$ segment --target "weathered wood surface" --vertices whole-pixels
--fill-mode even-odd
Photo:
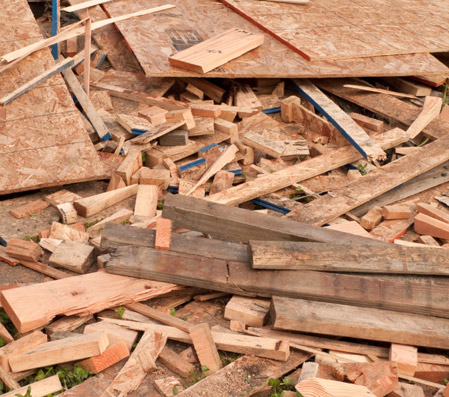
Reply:
[[[63,389],[58,375],[55,375],[48,378],[35,382],[31,386],[31,392],[33,397],[44,397],[52,393],[58,392]],[[4,397],[16,397],[19,395],[25,395],[29,386],[25,386],[9,392],[2,395]]]
[[[345,397],[349,396],[354,397],[375,397],[376,395],[369,390],[366,386],[326,379],[316,378],[310,378],[304,380],[296,385],[296,390],[304,396],[323,397],[329,396],[338,397]]]
[[[326,334],[391,342],[415,346],[422,346],[446,348],[449,342],[449,320],[438,318],[371,308],[361,308],[353,306],[279,297],[273,297],[270,312],[274,328],[286,330]]]
[[[380,250],[376,247],[364,246],[355,246],[340,244],[304,242],[264,241],[251,241],[250,245],[252,256],[252,269],[297,270],[309,270],[341,272],[400,274],[440,275],[449,276],[449,259],[445,251],[424,248],[406,247],[395,245],[384,247]]]
[[[263,297],[282,296],[381,308],[406,312],[447,317],[447,305],[449,301],[446,279],[410,278],[403,276],[363,276],[321,272],[288,270],[278,271],[262,270],[254,271],[248,263],[240,263],[187,254],[156,250],[150,248],[129,246],[117,249],[105,266],[108,272],[174,283],[236,294],[246,296],[259,296]]]

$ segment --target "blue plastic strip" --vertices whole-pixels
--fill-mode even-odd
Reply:
[[[100,69],[105,60],[107,56],[107,54],[103,54],[98,63],[96,67],[96,69]]]
[[[242,170],[240,169],[236,169],[238,170],[229,170],[227,171],[233,173],[237,176],[241,176],[242,174]]]
[[[280,113],[281,111],[281,107],[273,107],[275,108],[264,109],[263,112],[265,114],[269,114]]]
[[[170,193],[174,194],[178,194],[179,189],[178,186],[168,186],[167,191]]]
[[[189,163],[183,165],[179,167],[180,171],[182,172],[192,168],[206,163],[206,159],[204,158],[202,158]]]
[[[59,3],[59,0],[52,0],[52,21],[51,32],[52,36],[58,35],[57,34],[57,27],[58,23],[57,19]],[[51,50],[54,60],[58,59],[58,44],[55,44],[51,46]]]
[[[136,135],[141,135],[149,131],[147,130],[142,129],[134,128],[131,130],[131,134]]]
[[[254,204],[271,210],[279,212],[285,215],[292,211],[288,209],[265,200],[258,198],[255,199],[251,200]]]
[[[200,149],[199,152],[203,153],[211,149],[216,146],[218,145],[215,143],[213,143]]]
[[[104,142],[112,138],[111,134],[109,132],[102,137],[101,138],[102,141]]]

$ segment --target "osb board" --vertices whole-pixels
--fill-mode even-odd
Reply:
[[[169,2],[177,7],[167,11],[128,20],[116,23],[147,76],[197,77],[201,74],[169,66],[168,57],[173,54],[225,31],[235,27],[255,33],[264,33],[259,28],[217,0],[174,0]],[[289,77],[293,78],[362,76],[404,76],[424,74],[449,74],[449,69],[429,54],[377,57],[337,61],[324,61],[310,62],[271,36],[266,35],[264,44],[256,49],[204,75],[211,77],[236,78],[254,77],[267,78]],[[103,4],[107,13],[113,17],[140,10],[165,4],[166,0],[137,0],[133,1],[120,0]],[[257,0],[257,4],[263,3]]]
[[[449,10],[449,3],[433,0],[377,0],[368,2],[364,0],[316,0],[301,6],[291,4],[272,2],[262,2],[250,0],[220,0],[309,60],[330,60],[389,55],[436,52],[443,52],[449,50],[449,35],[446,28],[447,22],[445,16]]]
[[[62,78],[58,75],[25,94],[5,107],[0,107],[0,181],[0,194],[8,193],[89,180],[100,179],[104,173],[102,165],[85,129],[79,113]],[[26,0],[0,0],[0,6],[3,24],[0,30],[0,52],[7,53],[43,38]],[[45,70],[54,63],[49,50],[45,49],[32,55],[0,75],[0,95],[7,94]]]

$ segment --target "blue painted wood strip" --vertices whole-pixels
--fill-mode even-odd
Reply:
[[[179,167],[180,171],[182,172],[192,168],[206,163],[206,159],[204,158],[200,158],[202,159],[199,159],[183,165]]]

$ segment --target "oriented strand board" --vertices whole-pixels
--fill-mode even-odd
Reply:
[[[169,2],[177,7],[168,12],[164,12],[119,22],[117,25],[140,63],[145,73],[150,76],[198,77],[198,73],[171,67],[167,58],[176,52],[183,50],[234,27],[254,33],[259,33],[263,31],[244,18],[216,0],[174,0]],[[448,68],[428,54],[360,58],[341,61],[325,61],[309,62],[299,54],[289,50],[286,46],[267,34],[264,43],[256,49],[209,72],[207,77],[226,77],[230,78],[245,77],[289,77],[302,78],[306,77],[377,76],[404,76],[420,74],[448,74]],[[107,13],[112,17],[154,6],[165,4],[164,0],[139,0],[133,1],[120,0],[104,4]],[[268,2],[257,2],[259,8]],[[299,6],[294,6],[296,11]]]
[[[102,165],[85,129],[81,118],[61,77],[57,75],[30,91],[0,110],[0,167],[2,171],[0,178],[0,194],[8,193],[102,178],[104,173]],[[0,0],[1,13],[3,22],[0,34],[0,53],[7,53],[42,39],[39,28],[26,1],[22,0]],[[54,62],[47,48],[29,56],[21,62],[0,75],[0,96],[6,95],[52,66]]]

